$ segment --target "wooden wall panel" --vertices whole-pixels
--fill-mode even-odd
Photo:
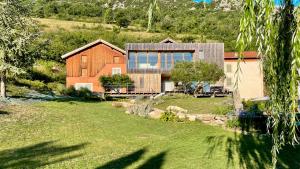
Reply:
[[[151,73],[147,73],[149,74],[128,74],[130,78],[134,81],[134,84],[135,88],[133,92],[138,93],[161,93],[161,74]],[[141,79],[144,79],[144,85],[141,84]]]
[[[67,76],[70,77],[80,77],[81,75],[81,56],[85,55],[86,57],[87,55],[87,65],[88,77],[93,77],[97,75],[104,67],[107,64],[113,64],[113,57],[115,56],[119,56],[120,58],[120,63],[118,64],[126,64],[126,60],[125,55],[124,55],[118,51],[113,49],[110,47],[104,44],[100,43],[76,54],[67,58],[66,60],[67,70]]]

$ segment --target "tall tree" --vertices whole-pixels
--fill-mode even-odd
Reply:
[[[292,0],[282,0],[280,5],[275,5],[273,0],[245,0],[243,4],[243,15],[240,22],[240,33],[237,46],[241,55],[244,50],[246,50],[253,41],[256,41],[259,52],[262,57],[262,64],[265,80],[265,84],[270,98],[269,105],[269,112],[270,116],[269,120],[268,127],[272,129],[272,137],[273,143],[272,154],[273,158],[272,159],[273,167],[276,168],[278,156],[278,154],[283,147],[288,144],[294,144],[298,141],[296,136],[295,119],[296,112],[298,111],[298,82],[297,80],[299,76],[298,71],[300,60],[300,8],[294,6]],[[240,60],[242,60],[244,56],[240,55]]]
[[[157,0],[150,0],[150,2],[148,12],[148,26],[147,30],[148,32],[151,31],[153,23],[153,12],[154,14],[155,10],[158,10],[158,5]]]
[[[34,56],[28,54],[29,46],[33,40],[37,35],[37,28],[35,23],[30,19],[28,10],[30,7],[25,5],[22,0],[5,0],[0,3],[0,30],[1,34],[0,39],[0,81],[1,97],[6,99],[6,79],[9,74],[13,74],[15,75],[24,72],[24,68],[33,63]]]

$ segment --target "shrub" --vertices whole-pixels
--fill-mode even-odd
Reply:
[[[235,118],[231,119],[226,122],[226,126],[229,128],[239,128],[240,126],[240,124],[239,119]]]
[[[162,121],[169,122],[167,121],[175,122],[179,122],[180,120],[174,113],[167,111],[169,112],[164,112],[160,118]]]
[[[17,82],[18,84],[26,86],[32,89],[39,90],[46,90],[47,88],[46,84],[45,84],[42,82],[38,80],[33,80],[35,81],[24,79],[17,79]]]
[[[233,112],[234,109],[233,106],[220,106],[218,107],[217,108],[217,109],[215,113],[216,114],[221,115],[225,115],[229,113]]]
[[[65,69],[63,64],[54,61],[38,60],[33,68],[30,73],[33,80],[39,80],[47,83],[50,82],[57,82],[64,83],[65,81],[66,74]]]
[[[48,83],[47,86],[47,87],[53,91],[53,92],[57,92],[59,94],[63,94],[63,93],[65,90],[66,89],[64,84],[53,82],[52,83]]]
[[[85,88],[81,88],[77,91],[78,95],[77,96],[81,98],[88,99],[94,99],[96,97],[89,89]]]
[[[24,97],[30,92],[28,88],[26,87],[18,87],[12,84],[8,84],[7,87],[8,94],[9,96]]]
[[[77,92],[74,86],[72,86],[68,88],[63,91],[63,94],[67,96],[76,97],[77,97]]]
[[[81,98],[87,100],[98,100],[99,98],[99,97],[88,89],[86,88],[81,88],[78,90],[75,89],[74,86],[72,86],[68,88],[63,91],[62,93],[67,96],[76,97]]]
[[[246,112],[250,112],[256,114],[262,114],[266,109],[266,102],[264,101],[244,101],[242,102],[243,104],[244,109]]]

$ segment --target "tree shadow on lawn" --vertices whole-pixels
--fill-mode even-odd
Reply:
[[[12,113],[4,110],[0,110],[0,116],[4,115],[8,115]]]
[[[209,144],[209,146],[204,156],[211,158],[216,150],[223,150],[224,147],[226,151],[227,163],[227,168],[232,168],[235,164],[234,157],[238,157],[238,162],[239,168],[245,168],[249,169],[256,168],[265,169],[270,168],[272,159],[271,152],[272,145],[272,141],[270,137],[265,135],[250,135],[238,134],[236,132],[234,137],[229,137],[224,135],[218,136],[210,136],[206,138],[205,142]],[[278,165],[277,168],[281,168],[298,169],[300,168],[300,145],[294,147],[290,146],[287,146],[280,152]]]
[[[146,147],[142,149],[138,150],[129,154],[119,158],[111,161],[101,166],[96,168],[97,169],[123,169],[138,161],[147,151]],[[165,160],[165,157],[167,153],[167,151],[165,151],[153,156],[146,161],[145,163],[138,167],[138,169],[160,169],[162,166]]]
[[[80,150],[85,147],[88,143],[79,144],[70,146],[66,146],[66,147],[58,145],[52,145],[56,142],[54,141],[47,141],[49,142],[44,142],[20,148],[12,149],[11,149],[0,151],[0,168],[35,168],[56,163],[63,161],[69,160],[82,156],[82,154],[71,155],[66,157],[59,157],[69,153]],[[50,160],[52,158],[56,158],[52,160]]]

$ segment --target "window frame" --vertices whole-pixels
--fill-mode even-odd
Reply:
[[[122,73],[122,69],[119,67],[115,67],[113,68],[112,69],[112,75],[121,75]],[[117,70],[117,71],[116,72],[116,70]]]

